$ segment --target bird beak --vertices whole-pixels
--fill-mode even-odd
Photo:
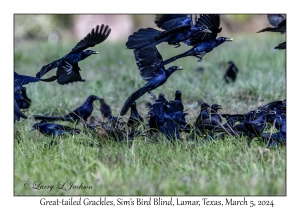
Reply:
[[[220,105],[218,105],[218,109],[222,109],[223,107]]]
[[[91,54],[98,54],[98,52],[96,51],[91,51]]]
[[[30,131],[30,132],[36,129],[32,127]]]
[[[225,41],[233,41],[233,38],[226,38]]]
[[[177,70],[183,70],[183,67],[181,66],[177,66]]]

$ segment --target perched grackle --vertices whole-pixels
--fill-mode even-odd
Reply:
[[[129,127],[136,127],[138,124],[143,123],[144,120],[143,119],[139,114],[136,107],[136,102],[133,102],[132,106],[131,104],[131,114],[128,120],[127,125]]]
[[[235,64],[231,61],[229,61],[228,64],[229,65],[225,73],[224,78],[225,82],[227,83],[234,82],[236,80],[237,72],[238,74],[238,69]]]
[[[52,81],[57,80],[58,83],[62,85],[74,82],[80,81],[84,82],[79,72],[82,69],[78,66],[78,62],[85,59],[93,54],[98,54],[98,52],[90,50],[86,50],[87,48],[92,47],[106,40],[109,35],[111,30],[107,24],[105,27],[103,23],[101,26],[97,25],[95,29],[93,28],[91,32],[84,38],[79,42],[77,44],[70,52],[61,58],[46,65],[42,67],[42,68],[36,75],[36,77],[41,78],[45,74],[51,70],[57,67],[56,75],[47,79],[48,81]]]
[[[178,70],[182,70],[182,67],[178,66],[171,66],[166,70],[163,64],[162,58],[156,47],[149,47],[147,48],[143,48],[134,51],[136,61],[142,77],[147,83],[141,88],[135,92],[130,96],[128,98],[124,104],[122,109],[120,113],[121,116],[125,115],[128,110],[134,101],[135,101],[147,92],[152,95],[151,91],[164,84],[171,75],[173,73]]]
[[[107,105],[103,98],[98,99],[100,100],[100,105],[101,103],[100,108],[100,110],[102,114],[103,118],[107,118],[111,116],[112,116],[112,111],[109,105]]]

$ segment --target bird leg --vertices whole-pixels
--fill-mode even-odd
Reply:
[[[156,97],[156,95],[149,90],[147,90],[148,92],[151,96],[150,100],[151,98],[153,101],[153,103],[155,103]]]
[[[195,56],[195,57],[199,58],[198,62],[201,62],[203,60],[203,56],[207,53],[203,52],[200,52],[199,54]]]

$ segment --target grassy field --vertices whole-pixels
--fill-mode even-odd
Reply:
[[[57,139],[58,145],[51,147],[47,146],[51,139],[36,131],[28,132],[35,121],[32,114],[66,114],[82,104],[88,96],[93,94],[103,98],[112,107],[114,117],[118,115],[127,97],[145,83],[141,78],[131,50],[125,49],[125,42],[113,43],[107,41],[94,47],[99,53],[79,63],[82,77],[86,82],[79,82],[62,86],[56,83],[35,83],[27,85],[27,93],[32,102],[30,109],[26,114],[29,119],[14,123],[14,195],[286,195],[286,148],[268,149],[257,139],[251,143],[251,148],[247,147],[246,140],[228,137],[223,140],[201,146],[186,140],[173,146],[162,136],[158,136],[159,144],[143,137],[134,140],[133,144],[130,148],[127,143],[107,142],[93,148],[87,145],[91,142],[99,142],[89,133],[84,133],[74,136],[68,136]],[[179,59],[170,65],[182,65],[185,70],[174,73],[164,85],[153,91],[155,94],[164,93],[169,100],[173,99],[175,90],[181,90],[184,105],[188,112],[187,121],[193,124],[199,112],[197,102],[200,98],[210,104],[217,103],[224,107],[219,113],[245,113],[269,102],[286,99],[286,52],[272,49],[285,40],[284,36],[270,34],[235,35],[233,43],[225,43],[206,55],[200,64],[195,57]],[[45,42],[15,42],[14,68],[17,73],[33,76],[45,65],[61,57],[72,49],[78,41],[77,40],[53,44]],[[236,83],[228,85],[224,83],[223,78],[229,60],[233,61],[239,69]],[[185,51],[188,47],[174,48],[163,43],[158,48],[164,59]],[[148,111],[145,105],[150,96],[146,94],[137,101],[137,108],[144,118]],[[100,103],[95,101],[92,116],[100,116]],[[91,189],[73,189],[81,184]],[[195,70],[200,67],[204,68],[203,74]],[[72,126],[72,123],[58,122],[60,124]],[[40,189],[52,185],[53,189]],[[129,111],[123,120],[128,120]],[[75,187],[69,189],[72,181]],[[49,76],[54,75],[54,70]]]

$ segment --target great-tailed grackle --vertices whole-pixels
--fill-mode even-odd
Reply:
[[[214,125],[218,125],[222,124],[222,119],[220,115],[219,113],[218,115],[218,110],[224,108],[221,105],[217,104],[213,104],[211,107],[210,122],[210,124]]]
[[[204,36],[195,36],[191,37],[185,41],[183,42],[189,46],[193,46],[197,45],[202,42],[207,42],[207,41],[216,39],[219,32],[220,33],[222,31],[222,27],[220,27],[220,14],[201,14],[196,20],[196,24],[194,24],[198,27],[202,26],[203,27],[208,28],[211,33],[205,33]]]
[[[43,134],[49,136],[54,136],[52,137],[61,136],[65,134],[79,134],[80,132],[80,130],[78,129],[74,129],[68,126],[61,125],[52,123],[48,123],[43,121],[42,122],[36,123],[33,125],[31,131],[36,130],[37,130]]]
[[[120,113],[121,116],[125,115],[128,110],[134,101],[135,101],[147,92],[152,95],[151,91],[164,84],[171,75],[173,73],[178,70],[182,70],[182,67],[178,66],[171,66],[166,70],[163,64],[163,59],[158,51],[155,46],[144,48],[134,51],[135,57],[141,76],[148,83],[141,88],[135,92],[126,100]]]
[[[170,45],[174,45],[179,48],[180,43],[190,38],[196,37],[197,39],[201,40],[207,33],[211,33],[211,31],[207,29],[207,25],[202,25],[199,21],[197,25],[194,25],[191,15],[185,14],[160,14],[156,16],[154,23],[160,28],[165,31],[160,31],[152,28],[140,29],[128,37],[128,41],[126,43],[127,48],[132,49],[139,49],[144,47],[155,46],[163,42],[167,42]]]
[[[175,108],[176,108],[177,111],[183,111],[184,109],[184,107],[182,103],[182,92],[180,90],[176,90],[175,95],[174,101],[170,101],[169,103]]]
[[[70,52],[61,58],[46,65],[42,67],[42,68],[36,75],[36,77],[41,78],[45,74],[51,70],[57,67],[56,75],[48,79],[48,81],[52,81],[57,80],[58,83],[62,85],[74,82],[80,81],[84,82],[79,72],[81,70],[77,63],[93,54],[98,54],[98,52],[90,50],[86,50],[87,48],[92,47],[106,40],[109,35],[111,30],[107,24],[105,27],[103,23],[101,26],[97,25],[88,35],[79,42],[77,44]]]
[[[20,109],[29,109],[29,108],[31,104],[31,99],[29,99],[26,93],[26,87],[21,87],[21,89],[20,89],[14,93],[14,98],[16,101]]]
[[[238,71],[238,69],[235,64],[231,61],[228,62],[228,67],[225,73],[224,78],[224,79],[226,83],[235,82]]]
[[[204,102],[204,103],[201,104],[201,107],[200,112],[197,118],[196,117],[195,126],[197,127],[202,124],[203,124],[206,119],[209,119],[210,116],[209,115],[208,108],[210,108],[210,105]]]
[[[87,99],[84,103],[84,104],[79,107],[68,114],[64,116],[50,116],[38,115],[34,115],[34,118],[37,120],[50,121],[69,121],[73,122],[76,121],[76,125],[78,122],[78,121],[82,119],[82,120],[87,121],[87,119],[91,114],[93,110],[93,101],[98,100],[100,100],[100,98],[94,95],[92,95],[87,98]]]
[[[286,42],[282,42],[284,43],[281,43],[277,46],[273,49],[276,49],[281,50],[286,49]]]
[[[14,92],[18,91],[17,90],[21,89],[22,86],[30,83],[41,81],[45,81],[46,80],[30,76],[24,75],[19,74],[14,71]]]
[[[193,56],[199,58],[198,62],[202,61],[203,56],[211,51],[218,46],[227,41],[232,41],[233,39],[234,38],[220,37],[216,39],[212,39],[206,42],[202,42],[194,46],[194,47],[187,51],[183,53],[176,56],[170,58],[164,61],[163,64],[166,65],[180,58],[181,58],[189,56]]]
[[[22,86],[27,84],[40,81],[45,81],[42,79],[25,75],[23,75],[19,74],[14,71],[14,95],[23,88],[22,87]],[[27,116],[25,115],[21,112],[15,98],[14,103],[14,122],[16,121],[20,121],[20,117],[27,119]]]
[[[268,27],[261,30],[256,33],[265,32],[280,32],[282,34],[286,33],[286,19],[280,14],[268,14],[267,16],[269,23],[274,27]],[[286,49],[286,42],[284,42],[273,48],[276,49],[281,50]]]
[[[21,112],[17,103],[15,99],[14,101],[14,122],[16,121],[20,121],[20,118],[28,119],[26,118],[28,117]]]
[[[274,27],[268,27],[261,30],[256,33],[265,32],[281,32],[279,33],[284,34],[286,31],[286,19],[280,14],[268,14],[267,16],[269,23]]]
[[[252,120],[246,120],[245,119],[244,124],[247,129],[258,137],[261,136],[262,133],[266,126],[267,122],[267,118],[271,115],[275,115],[276,113],[276,112],[269,110],[256,110],[256,114],[255,112]]]
[[[102,114],[103,118],[104,120],[104,118],[108,118],[108,117],[112,116],[112,111],[109,105],[107,105],[103,98],[98,99],[100,100],[100,105],[101,103],[100,108],[100,110]]]
[[[131,114],[128,120],[127,125],[129,127],[135,127],[139,124],[144,122],[144,120],[139,114],[136,107],[136,102],[132,102],[134,103],[131,106]]]

